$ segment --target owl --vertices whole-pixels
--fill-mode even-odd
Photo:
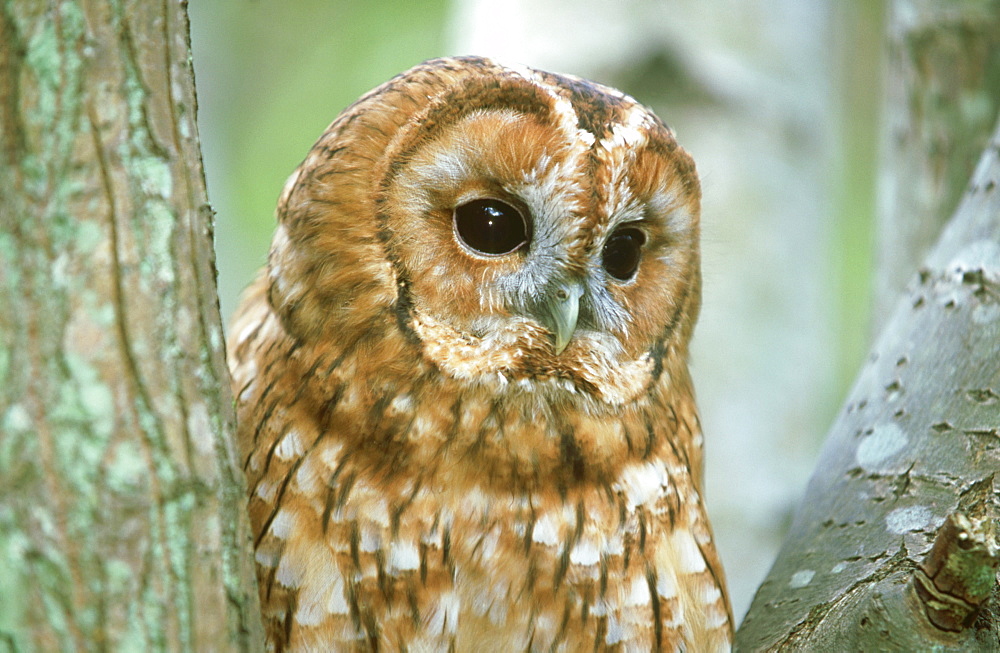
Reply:
[[[722,651],[730,648],[733,620],[701,493],[702,436],[687,365],[688,345],[700,305],[699,236],[700,188],[693,161],[658,118],[627,95],[596,83],[475,57],[432,60],[403,73],[357,100],[331,124],[284,186],[277,210],[278,224],[266,268],[248,290],[233,322],[230,360],[268,651]]]

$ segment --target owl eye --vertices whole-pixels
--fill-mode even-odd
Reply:
[[[454,214],[454,229],[460,240],[471,249],[481,254],[494,255],[506,254],[515,251],[527,242],[527,228],[524,218],[517,209],[504,202],[493,199],[478,199],[456,207]]]
[[[602,252],[602,265],[609,274],[617,279],[624,281],[631,279],[637,270],[641,255],[641,249],[646,239],[644,234],[640,229],[632,227],[624,227],[615,231],[607,241]]]

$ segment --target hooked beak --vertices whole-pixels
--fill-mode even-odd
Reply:
[[[578,318],[580,298],[583,294],[583,286],[577,282],[564,282],[556,285],[553,292],[542,301],[540,320],[547,326],[554,336],[554,348],[557,355],[562,353],[574,333]]]

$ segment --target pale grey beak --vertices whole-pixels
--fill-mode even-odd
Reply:
[[[540,316],[553,335],[555,353],[559,354],[565,349],[572,337],[576,327],[579,311],[579,301],[584,292],[581,284],[577,282],[564,282],[556,285],[552,294],[543,300],[541,308],[544,315]]]

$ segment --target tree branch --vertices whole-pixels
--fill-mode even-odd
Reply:
[[[994,647],[1000,639],[995,559],[984,562],[970,576],[993,578],[986,595],[968,615],[970,626],[959,631],[941,627],[914,588],[915,577],[933,575],[934,564],[922,563],[936,540],[950,537],[939,531],[959,514],[988,522],[998,518],[992,477],[1000,467],[1000,365],[996,362],[1000,335],[1000,129],[998,125],[958,210],[893,313],[829,435],[807,493],[776,562],[758,592],[736,638],[740,650],[925,650],[936,644],[948,647]],[[983,543],[995,555],[994,543]]]

